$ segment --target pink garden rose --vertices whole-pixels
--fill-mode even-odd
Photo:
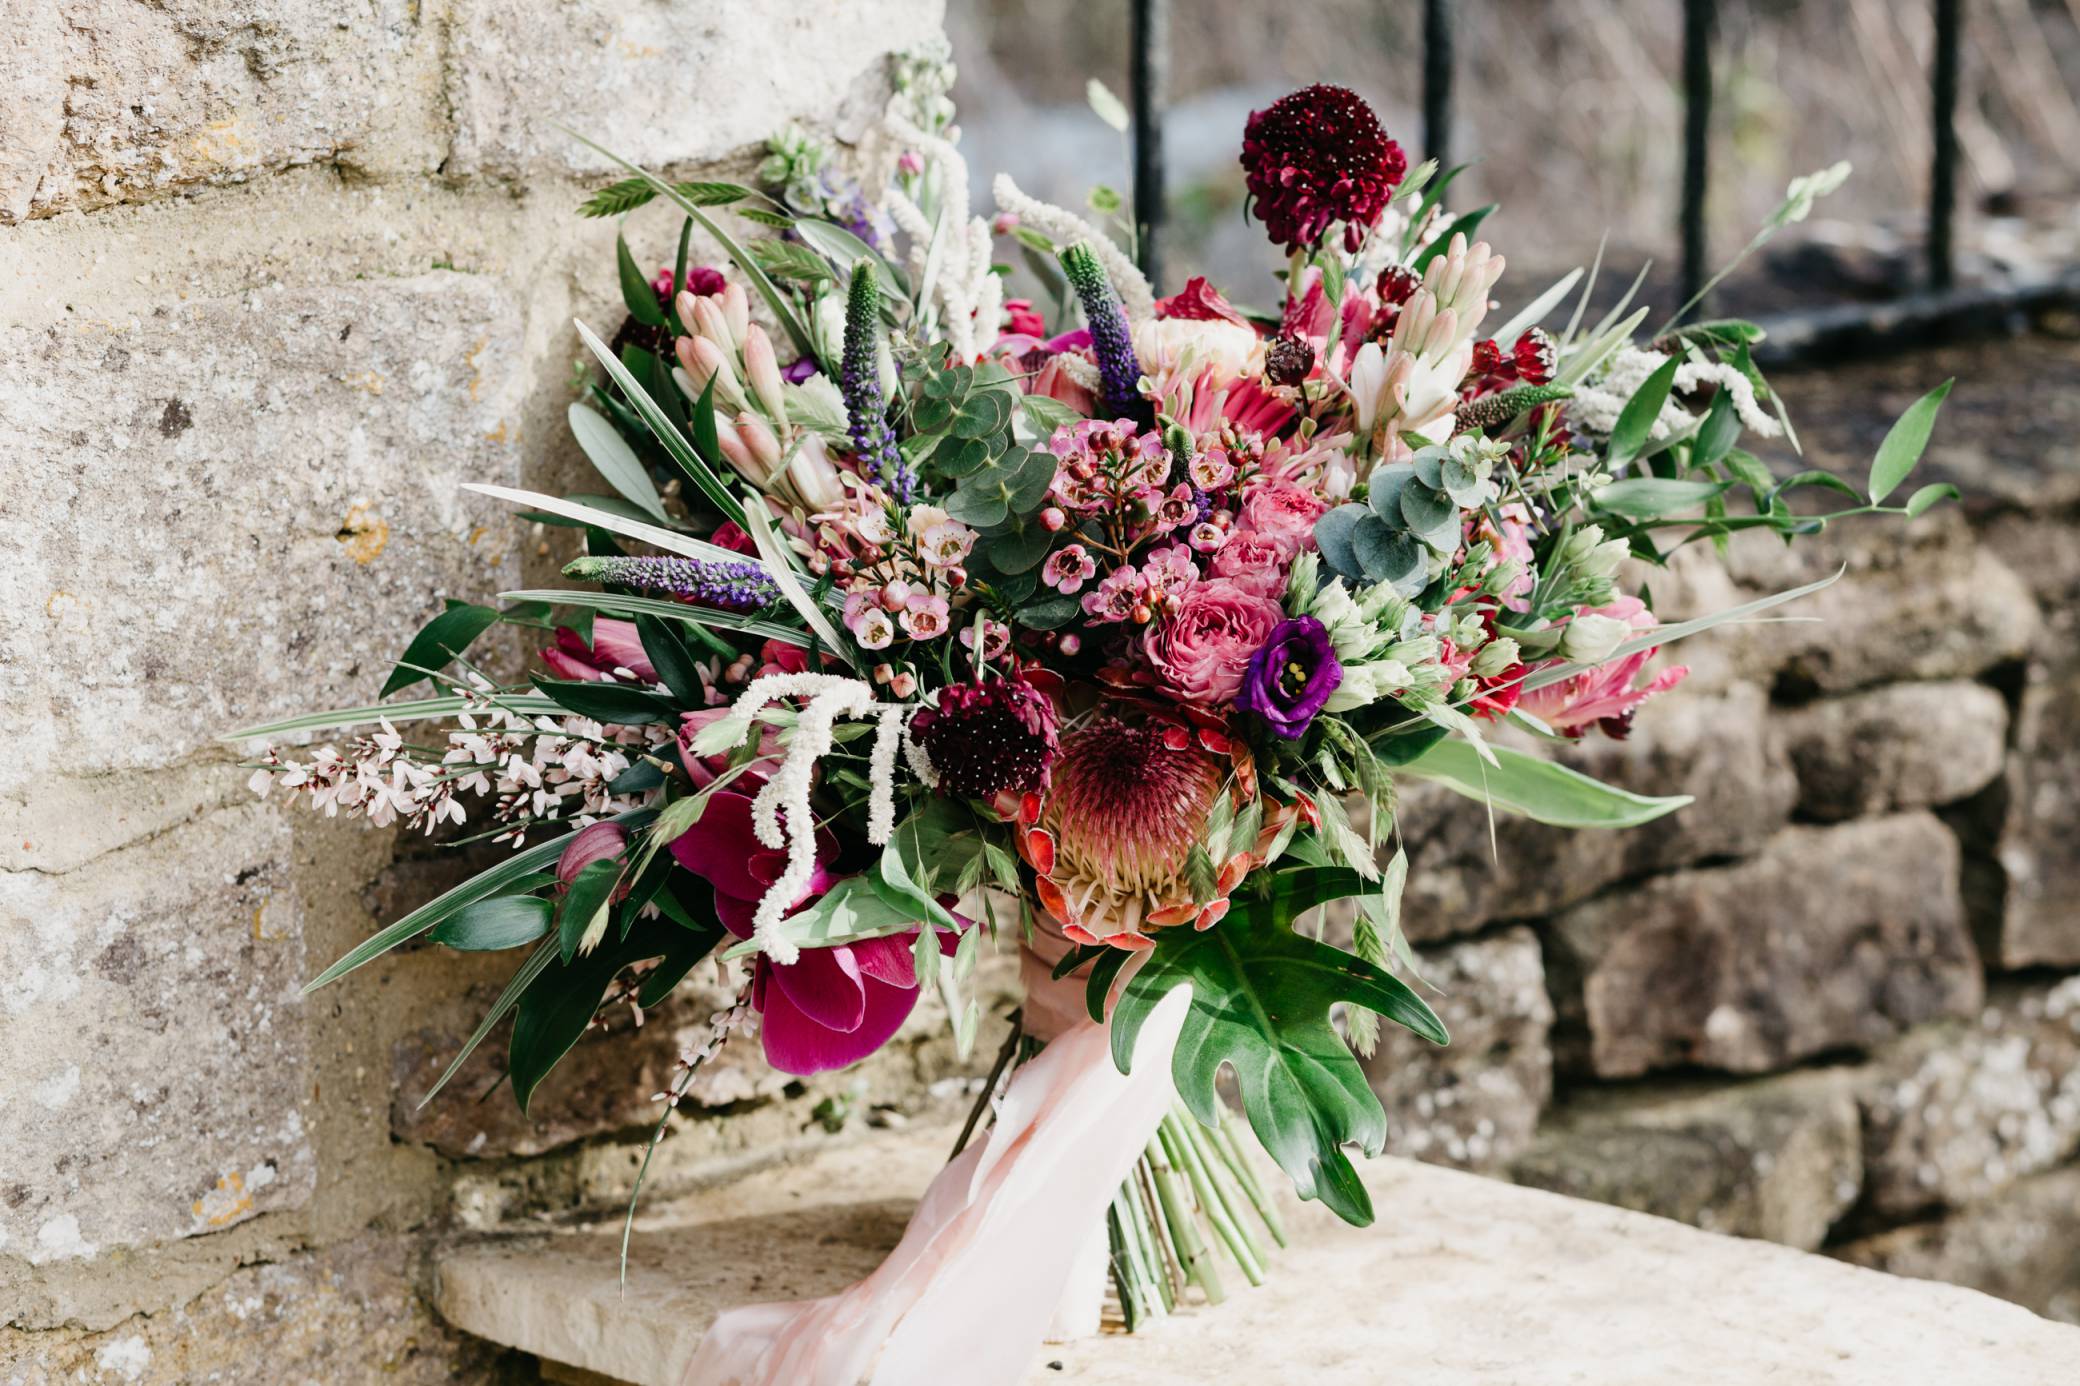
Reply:
[[[1279,542],[1254,531],[1242,531],[1231,535],[1212,558],[1210,569],[1212,577],[1226,579],[1254,595],[1274,600],[1282,596],[1286,587],[1292,552]]]
[[[1226,706],[1239,691],[1250,660],[1284,616],[1278,603],[1225,579],[1198,582],[1186,589],[1176,610],[1144,632],[1142,649],[1162,690],[1180,700],[1206,707]]]
[[[1327,504],[1310,490],[1286,483],[1274,483],[1256,488],[1245,499],[1240,516],[1240,526],[1280,545],[1289,557],[1312,546],[1312,532],[1316,521],[1327,508]]]

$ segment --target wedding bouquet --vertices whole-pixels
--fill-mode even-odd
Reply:
[[[1630,291],[1594,321],[1580,270],[1502,313],[1503,258],[1477,237],[1486,209],[1446,213],[1454,171],[1410,163],[1355,93],[1314,85],[1250,116],[1240,149],[1252,212],[1286,256],[1277,274],[1229,296],[1200,278],[1162,297],[1103,226],[995,180],[995,218],[974,212],[940,60],[906,62],[885,125],[901,155],[878,195],[834,173],[826,151],[798,133],[777,138],[758,187],[630,174],[583,209],[610,216],[662,199],[684,214],[675,263],[651,276],[618,244],[627,319],[609,338],[577,325],[603,373],[569,409],[574,435],[611,493],[566,498],[477,486],[583,538],[566,587],[450,605],[409,641],[383,696],[428,683],[431,694],[260,726],[254,786],[414,830],[453,825],[512,847],[499,864],[394,922],[320,974],[320,987],[421,935],[458,950],[524,950],[510,983],[441,1081],[510,1013],[510,1086],[521,1105],[606,1006],[654,1007],[704,961],[737,978],[738,998],[683,1063],[674,1099],[717,1045],[753,1034],[776,1069],[812,1075],[868,1056],[934,991],[965,1048],[980,1020],[965,983],[992,941],[1023,946],[1031,985],[1012,1072],[991,1076],[997,1127],[1089,1142],[1051,1155],[967,1152],[960,1207],[1047,1205],[1065,1251],[1009,1250],[1046,1270],[1045,1311],[1094,1231],[1130,1327],[1196,1285],[1217,1298],[1216,1244],[1256,1279],[1279,1215],[1225,1121],[1224,1067],[1251,1131],[1300,1193],[1361,1224],[1373,1211],[1345,1147],[1378,1153],[1386,1120],[1359,1063],[1383,1020],[1445,1043],[1399,929],[1398,781],[1434,780],[1498,809],[1570,827],[1629,827],[1687,802],[1629,794],[1518,747],[1626,735],[1639,708],[1686,672],[1647,666],[1661,645],[1809,592],[1810,586],[1667,627],[1626,579],[1684,545],[1758,527],[1792,540],[1849,513],[1922,513],[1950,488],[1885,505],[1924,447],[1942,390],[1907,411],[1860,488],[1820,471],[1779,479],[1740,443],[1790,432],[1749,352],[1760,330],[1735,320],[1670,325],[1644,339]],[[540,673],[495,679],[469,653],[498,624],[545,632]],[[1797,183],[1756,244],[1841,180],[1841,168]],[[1001,251],[1023,262],[1036,297],[1007,299]],[[1791,503],[1815,486],[1851,495],[1834,515]],[[724,251],[726,267],[688,264],[696,229]],[[1132,238],[1116,197],[1098,194],[1092,212]],[[351,736],[301,752],[279,739],[337,729]],[[930,1197],[915,1235],[952,1236]]]

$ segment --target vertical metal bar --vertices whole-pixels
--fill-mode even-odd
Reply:
[[[1453,65],[1454,67],[1452,0],[1424,0],[1423,113],[1424,156],[1437,160],[1441,168],[1447,165],[1451,131]]]
[[[1678,300],[1687,302],[1706,283],[1706,205],[1711,97],[1711,40],[1716,0],[1684,0],[1682,70],[1685,111],[1685,135],[1680,217],[1681,275]],[[1700,301],[1690,312],[1701,313],[1706,305]]]
[[[1931,289],[1946,290],[1954,283],[1954,234],[1958,149],[1954,115],[1959,91],[1963,0],[1936,0],[1934,7],[1934,44],[1932,82],[1933,144],[1927,235],[1927,275]]]
[[[1131,66],[1130,79],[1133,127],[1133,205],[1137,226],[1136,244],[1138,263],[1153,285],[1161,286],[1160,230],[1166,214],[1164,181],[1163,126],[1169,75],[1169,0],[1131,0]]]

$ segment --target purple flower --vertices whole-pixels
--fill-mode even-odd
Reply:
[[[1341,683],[1343,672],[1323,623],[1310,615],[1282,620],[1251,658],[1235,703],[1238,708],[1256,712],[1276,735],[1292,740],[1302,735]]]

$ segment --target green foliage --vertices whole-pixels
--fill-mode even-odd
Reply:
[[[1318,1198],[1351,1224],[1366,1225],[1373,1219],[1369,1196],[1340,1146],[1356,1141],[1369,1156],[1380,1152],[1386,1133],[1385,1115],[1355,1058],[1331,1025],[1330,1008],[1339,1003],[1361,1005],[1440,1045],[1449,1039],[1441,1021],[1410,988],[1374,965],[1292,931],[1293,918],[1325,902],[1361,893],[1368,885],[1354,870],[1320,867],[1257,876],[1234,896],[1234,908],[1219,925],[1206,931],[1163,930],[1139,971],[1126,983],[1111,1021],[1112,1048],[1117,1066],[1128,1072],[1140,1030],[1159,1002],[1180,983],[1191,986],[1190,1006],[1173,1059],[1173,1076],[1183,1101],[1204,1124],[1218,1120],[1217,1075],[1223,1064],[1232,1068],[1252,1129],[1306,1198]],[[1120,968],[1094,964],[1087,998],[1096,1011]]]
[[[467,650],[473,642],[500,619],[500,613],[494,609],[462,602],[450,602],[446,609],[434,617],[415,636],[384,683],[379,696],[387,697],[428,677],[430,673],[444,669]]]
[[[1461,794],[1501,810],[1552,825],[1571,828],[1624,828],[1646,823],[1693,802],[1691,796],[1654,797],[1639,795],[1601,782],[1565,766],[1502,746],[1489,747],[1495,763],[1484,760],[1470,743],[1443,739],[1401,767],[1403,775],[1437,781]]]
[[[431,941],[462,951],[493,951],[515,947],[536,941],[548,932],[555,907],[551,901],[531,895],[501,895],[476,902],[456,912],[429,932]]]
[[[1904,481],[1925,451],[1937,415],[1954,382],[1952,378],[1932,390],[1908,407],[1892,427],[1878,449],[1871,468],[1868,487],[1871,503],[1878,504]]]
[[[597,191],[579,206],[579,215],[591,218],[620,215],[646,204],[657,196],[657,189],[649,179],[638,177],[620,180]],[[674,186],[680,197],[699,206],[727,205],[754,195],[752,189],[736,183],[705,181],[680,183]]]

